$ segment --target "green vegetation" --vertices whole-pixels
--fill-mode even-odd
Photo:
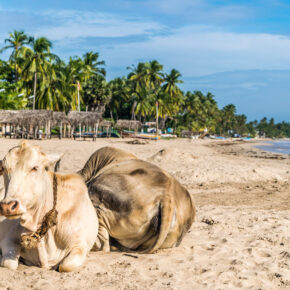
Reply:
[[[160,128],[173,127],[178,134],[183,130],[195,132],[203,132],[206,128],[210,134],[229,135],[237,134],[241,136],[254,136],[258,134],[268,137],[290,137],[290,123],[284,123],[275,124],[273,118],[268,122],[266,118],[261,120],[247,123],[246,115],[237,115],[235,106],[231,104],[219,109],[214,97],[210,92],[205,95],[200,91],[183,92],[178,85],[182,82],[180,72],[174,69],[167,73],[163,69],[163,65],[156,60],[148,62],[141,62],[134,66],[128,67],[128,75],[106,82],[105,62],[99,60],[99,54],[95,52],[89,52],[80,57],[71,57],[67,63],[51,52],[52,44],[46,37],[35,38],[28,36],[22,31],[13,31],[5,41],[5,45],[0,51],[11,50],[9,61],[0,60],[0,109],[20,109],[24,108],[47,109],[66,112],[78,109],[78,87],[80,94],[80,104],[81,110],[87,110],[91,111],[104,110],[104,117],[116,120],[120,118],[144,121],[155,121],[157,107],[158,112]]]

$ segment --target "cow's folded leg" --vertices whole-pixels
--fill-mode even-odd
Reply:
[[[39,256],[40,264],[42,268],[47,268],[48,270],[49,266],[48,261],[47,254],[45,246],[45,244],[44,240],[41,240],[39,243],[38,248],[38,252]]]
[[[110,251],[109,234],[106,228],[100,224],[99,225],[98,239],[99,239],[101,245],[100,250],[106,252],[110,252]]]
[[[16,247],[3,247],[2,249],[2,253],[1,266],[7,268],[15,270],[17,269],[19,262],[19,251],[18,247],[14,246]]]
[[[59,267],[59,271],[62,272],[68,272],[73,271],[79,268],[84,263],[86,256],[86,251],[84,247],[78,246],[79,247],[74,247],[70,252],[68,256],[64,258],[64,260],[60,263]]]

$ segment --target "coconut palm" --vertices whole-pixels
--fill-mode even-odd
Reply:
[[[6,50],[11,49],[12,49],[12,52],[10,56],[9,60],[13,65],[14,63],[15,77],[15,83],[16,81],[17,83],[18,79],[19,68],[17,59],[18,59],[20,49],[26,44],[30,44],[32,42],[33,38],[28,36],[23,32],[25,31],[17,31],[15,30],[11,33],[9,33],[9,38],[5,39],[5,43],[9,44],[5,46],[1,49],[0,48],[0,53],[1,53]]]
[[[91,75],[96,74],[100,75],[104,77],[105,77],[106,73],[105,69],[102,67],[106,64],[105,63],[104,61],[99,61],[99,53],[90,51],[83,55],[83,60],[82,58],[83,64],[83,70],[85,73],[85,77],[86,79],[90,77]]]
[[[139,92],[137,92],[135,96],[136,96],[134,100],[136,105],[134,109],[134,116],[137,115],[139,116],[139,121],[141,121],[141,117],[144,117],[149,115],[152,111],[152,104],[151,99],[149,94],[148,96],[148,92],[146,88],[142,88]]]
[[[133,64],[131,67],[127,67],[127,69],[131,70],[127,77],[129,81],[133,92],[135,92],[139,91],[144,87],[149,87],[149,84],[147,76],[147,67],[146,63],[141,62],[139,62],[136,68]]]
[[[11,83],[5,80],[4,79],[3,81],[1,73],[0,75],[0,79],[2,79],[0,83],[0,109],[3,110],[15,110],[24,108],[26,106],[27,100],[23,95],[18,92],[19,90],[18,85],[19,87],[19,83]]]
[[[82,101],[86,108],[90,111],[102,111],[109,102],[111,98],[111,92],[109,84],[108,84],[103,76],[99,75],[94,75],[86,81],[84,81],[82,88],[83,94]]]
[[[178,113],[180,107],[183,103],[183,94],[177,84],[179,83],[183,83],[183,81],[179,79],[181,76],[180,72],[174,69],[172,69],[169,74],[165,74],[164,77],[164,83],[162,87],[162,91],[166,94],[162,94],[165,101],[164,105],[167,107],[167,112],[170,114],[165,114],[163,118],[161,120],[161,128],[165,128],[165,123],[169,117],[171,118]],[[159,108],[160,109],[161,102],[158,103],[160,103]]]
[[[156,96],[161,87],[161,83],[162,84],[164,80],[163,67],[157,60],[153,60],[146,64],[147,78],[148,79],[150,88],[152,89]]]
[[[70,107],[71,100],[68,93],[66,95],[66,77],[64,73],[64,63],[60,62],[61,63],[50,63],[46,67],[46,76],[45,80],[40,83],[38,96],[36,104],[39,109],[45,109],[59,111],[68,111]]]
[[[228,133],[230,131],[234,129],[235,121],[236,121],[235,118],[236,109],[235,105],[231,104],[227,105],[221,110],[221,121],[224,133]]]
[[[144,89],[146,89],[150,95],[150,85],[148,77],[148,64],[146,63],[141,62],[139,63],[138,63],[137,67],[133,66],[126,68],[130,70],[131,70],[127,78],[128,78],[128,84],[131,90],[131,104],[132,102],[131,112],[132,114],[131,119],[135,120],[136,112],[136,107],[138,104],[138,102],[144,102],[143,98],[147,98],[148,96],[144,94]]]
[[[23,78],[27,81],[34,79],[33,92],[33,111],[35,108],[36,92],[37,88],[38,76],[42,81],[46,80],[48,67],[52,61],[58,61],[58,57],[50,52],[50,48],[52,47],[52,43],[48,39],[44,37],[39,37],[41,38],[33,39],[32,44],[31,43],[32,48],[27,47],[23,47],[21,52],[25,62],[23,66]]]
[[[129,85],[128,87],[128,82],[124,77],[122,78],[116,78],[109,82],[109,86],[111,91],[111,97],[110,101],[107,105],[110,111],[110,116],[112,120],[113,118],[113,112],[116,116],[116,120],[118,120],[118,112],[120,109],[121,104],[128,101],[129,100],[131,91]]]

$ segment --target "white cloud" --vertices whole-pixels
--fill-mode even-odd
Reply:
[[[104,13],[69,11],[46,11],[43,15],[55,21],[56,24],[53,24],[45,27],[41,27],[34,32],[38,35],[44,35],[53,40],[61,40],[65,38],[94,37],[121,37],[141,35],[149,35],[152,33],[162,31],[165,27],[157,22],[151,21],[146,21],[140,18],[121,18],[120,16]]]
[[[255,13],[254,9],[249,5],[241,5],[233,3],[235,1],[230,1],[231,4],[226,3],[226,2],[218,4],[208,0],[147,0],[142,2],[146,9],[150,10],[154,13],[158,12],[170,16],[176,16],[180,17],[185,18],[193,23],[218,23],[233,22],[252,17]]]
[[[177,68],[186,76],[192,76],[205,75],[225,71],[257,69],[288,69],[290,66],[290,39],[284,35],[263,34],[235,33],[226,31],[218,30],[212,27],[189,26],[173,31],[171,35],[151,37],[149,41],[116,45],[113,48],[102,51],[103,56],[107,61],[108,66],[118,63],[125,67],[129,64],[142,60],[157,59],[169,69],[173,67]],[[122,60],[118,57],[122,55]]]
[[[216,26],[189,25],[178,29],[171,29],[155,21],[151,21],[140,17],[131,18],[113,14],[89,11],[63,10],[37,11],[33,12],[27,10],[22,13],[31,17],[25,21],[34,29],[25,32],[39,36],[45,36],[54,41],[57,52],[63,57],[72,54],[82,54],[89,50],[100,51],[102,59],[106,61],[109,74],[111,69],[126,72],[126,66],[142,61],[156,59],[165,65],[165,69],[177,68],[185,76],[200,76],[225,71],[257,69],[288,69],[290,65],[290,39],[282,35],[255,33],[242,33],[232,32]],[[180,9],[184,9],[183,4],[187,7],[198,7],[203,12],[207,6],[206,2],[184,0],[179,4],[174,0],[167,1],[161,0],[156,3],[156,8],[174,10],[180,4]],[[224,6],[216,9],[210,8],[208,13],[216,14],[220,17],[231,14],[233,10],[237,16],[236,6]],[[116,39],[103,45],[100,41],[91,40],[88,48],[87,39],[100,37]],[[118,43],[118,38],[131,37],[130,42],[124,44],[124,40]],[[131,42],[135,36],[139,36],[140,41]],[[2,31],[0,26],[0,36]]]

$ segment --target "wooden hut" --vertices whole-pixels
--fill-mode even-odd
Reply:
[[[69,137],[70,137],[69,131],[70,133],[70,123],[67,115],[63,112],[56,112],[54,111],[52,115],[52,126],[56,127],[57,125],[59,128],[59,138],[61,139],[63,136],[64,138]]]
[[[86,112],[70,111],[67,117],[70,124],[72,128],[71,135],[73,137],[77,136],[74,132],[77,127],[79,127],[79,134],[78,134],[80,138],[84,137],[84,138],[92,136],[94,138],[96,138],[97,133],[99,124],[102,119],[102,113],[100,112]],[[81,132],[86,132],[86,131],[90,131],[87,133],[91,133],[91,134],[86,134]],[[90,132],[91,130],[92,129],[93,129],[93,133]]]
[[[140,121],[132,120],[120,120],[122,119],[118,120],[116,124],[116,128],[120,129],[122,137],[128,135],[126,136],[130,136],[136,134],[139,128],[141,128],[141,123]],[[129,132],[124,131],[126,128],[128,131]],[[134,132],[131,131],[133,130]]]
[[[23,135],[25,131],[26,136],[22,136],[22,137],[38,139],[39,138],[41,139],[43,135],[47,137],[45,138],[50,138],[51,124],[53,112],[49,110],[21,110],[17,115],[18,118],[17,122],[22,129]]]
[[[12,137],[14,133],[13,132],[13,127],[17,126],[17,115],[19,111],[11,110],[0,110],[0,116],[1,132],[2,136],[8,136]]]
[[[33,138],[38,139],[43,137],[50,138],[51,136],[51,128],[58,126],[60,129],[59,137],[73,137],[74,131],[78,126],[80,130],[80,137],[82,137],[82,133],[87,134],[85,137],[96,137],[99,125],[102,120],[102,112],[82,112],[72,111],[67,115],[63,112],[55,112],[47,110],[0,110],[0,125],[2,129],[2,135],[5,136],[25,138]],[[103,121],[102,126],[106,128],[111,128],[112,123],[108,121]]]
[[[44,110],[20,110],[16,111],[8,110],[0,110],[0,122],[2,126],[2,134],[5,136],[9,135],[10,137],[33,138],[39,138],[40,134],[39,135],[39,130],[45,128],[45,132],[50,132],[49,124],[52,119],[52,111]]]
[[[107,137],[111,136],[112,122],[113,121],[103,120],[102,120],[99,125],[100,129],[101,127],[103,131],[105,129]]]

